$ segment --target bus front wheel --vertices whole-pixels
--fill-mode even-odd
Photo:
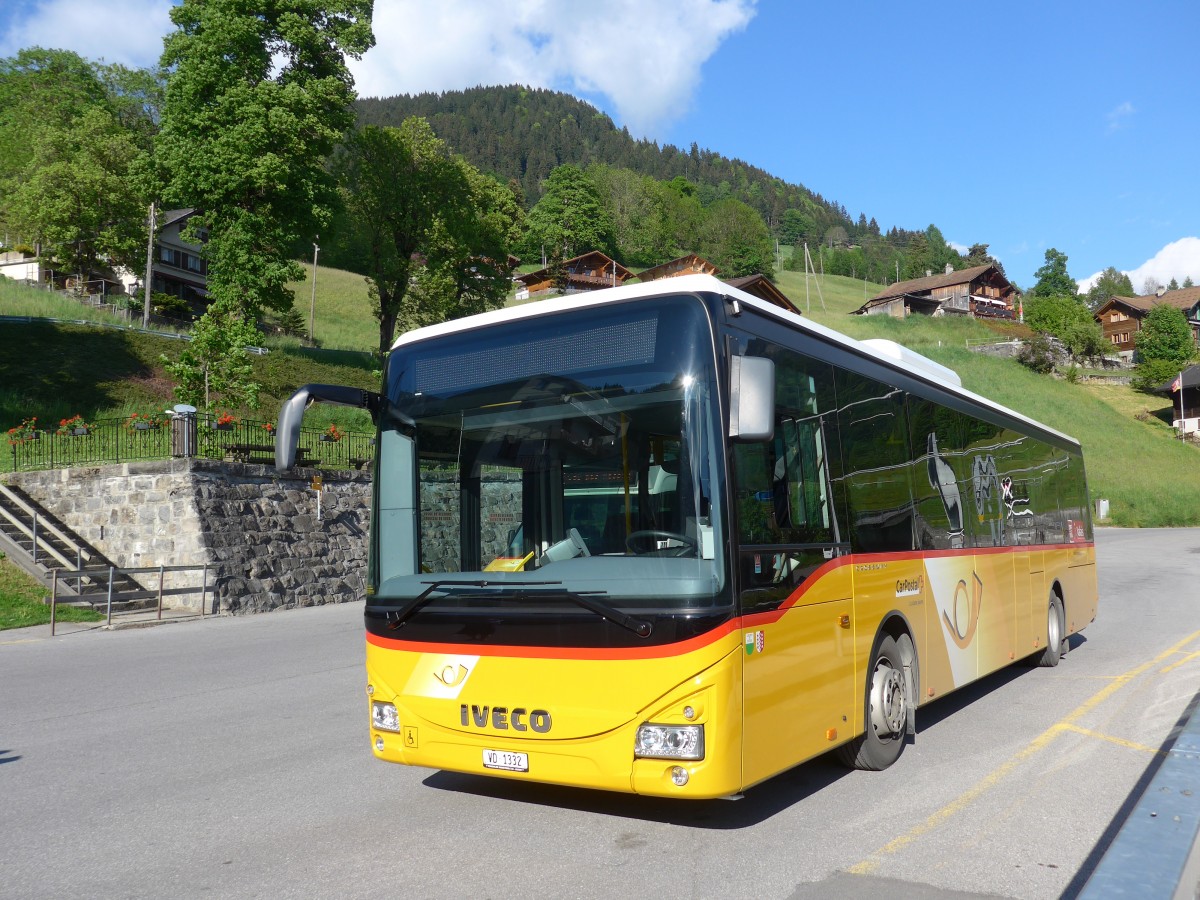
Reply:
[[[868,671],[866,690],[866,727],[864,733],[839,749],[838,754],[844,764],[857,769],[877,771],[887,768],[899,758],[905,743],[910,706],[914,703],[905,666],[915,665],[915,653],[911,639],[906,633],[897,638],[884,633],[877,642]]]

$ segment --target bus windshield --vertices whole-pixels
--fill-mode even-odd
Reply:
[[[406,622],[442,617],[548,617],[575,622],[601,620],[639,634],[655,615],[710,614],[731,604],[724,577],[721,496],[723,481],[712,334],[705,308],[693,297],[668,297],[510,322],[399,346],[389,362],[387,395],[406,423],[382,427],[370,605]]]

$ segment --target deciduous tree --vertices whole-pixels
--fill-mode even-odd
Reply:
[[[524,252],[529,257],[539,256],[544,251],[560,250],[564,260],[595,249],[612,256],[617,254],[612,220],[594,185],[577,166],[563,165],[554,169],[547,178],[543,195],[528,215]]]
[[[411,280],[421,263],[420,256],[431,251],[437,229],[442,228],[445,242],[457,236],[469,214],[470,184],[464,170],[451,157],[445,144],[437,138],[424,119],[412,116],[396,128],[365,126],[350,136],[338,165],[344,201],[354,227],[370,294],[379,326],[379,353],[386,354],[395,337]],[[410,323],[421,321],[420,315],[410,314],[406,318]]]
[[[144,179],[154,123],[145,109],[154,77],[118,67],[92,64],[70,51],[30,48],[0,62],[0,217],[14,238],[41,245],[42,254],[54,268],[84,273],[101,260],[130,264],[136,259],[138,244],[144,245]],[[130,97],[134,84],[146,94],[141,113],[134,113]]]
[[[1035,273],[1038,282],[1029,291],[1029,296],[1046,297],[1075,297],[1078,293],[1078,284],[1069,274],[1067,270],[1068,256],[1054,248],[1045,251],[1044,263]]]
[[[13,180],[5,202],[7,220],[24,238],[42,244],[43,254],[68,271],[86,274],[102,259],[134,267],[144,246],[143,207],[131,174],[140,153],[130,133],[123,130],[103,104],[86,109],[73,123],[40,131],[33,143],[33,154],[22,177]]]
[[[1131,297],[1135,295],[1134,289],[1128,275],[1111,266],[1103,270],[1097,280],[1087,292],[1085,298],[1087,305],[1093,310],[1098,308],[1115,296]]]
[[[451,204],[455,216],[438,215],[422,255],[425,263],[416,268],[409,287],[409,301],[403,305],[399,319],[400,329],[407,329],[498,308],[503,305],[511,289],[511,268],[508,263],[509,249],[518,237],[524,214],[510,188],[481,173],[459,156],[452,161],[460,171],[468,193],[465,204]]]
[[[700,230],[700,254],[717,266],[725,278],[761,274],[774,279],[774,248],[770,233],[760,216],[744,202],[731,198],[715,203],[708,211],[708,216]]]
[[[373,44],[370,0],[184,0],[170,12],[175,28],[167,37],[161,63],[169,72],[157,152],[169,203],[198,209],[197,224],[207,229],[208,290],[215,303],[227,306],[227,314],[247,320],[265,309],[287,311],[294,300],[285,283],[302,274],[291,255],[295,245],[319,232],[328,219],[335,188],[324,164],[336,141],[354,124],[354,89],[344,57],[357,57]]]

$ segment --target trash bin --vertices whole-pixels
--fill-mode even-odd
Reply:
[[[1098,499],[1095,501],[1096,515],[1098,519],[1107,519],[1109,516],[1109,499]]]
[[[197,452],[197,426],[196,407],[180,403],[173,408],[171,423],[171,452],[173,457],[194,457]]]

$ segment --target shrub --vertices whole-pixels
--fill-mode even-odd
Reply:
[[[163,317],[189,320],[192,316],[192,310],[188,303],[179,297],[163,293],[151,293],[151,308],[154,313]]]
[[[1047,335],[1038,333],[1024,343],[1017,357],[1018,361],[1038,374],[1047,374],[1055,368],[1055,358],[1051,341]]]
[[[1137,366],[1130,384],[1134,389],[1146,393],[1157,393],[1158,389],[1174,380],[1186,366],[1182,366],[1178,363],[1170,360],[1144,359]]]

